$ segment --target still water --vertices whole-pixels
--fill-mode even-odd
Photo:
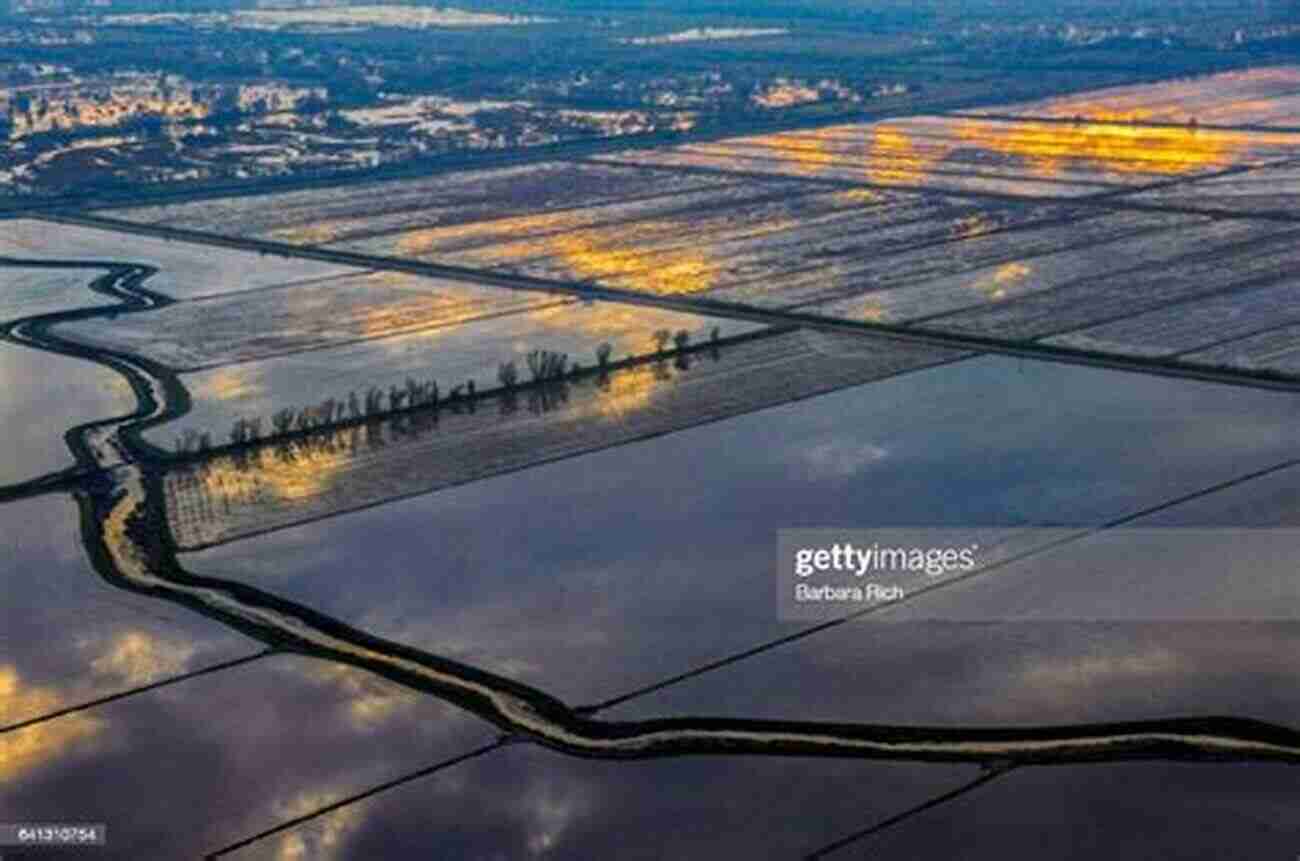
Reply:
[[[776,530],[804,526],[1098,526],[1297,457],[1295,396],[1080,368],[980,357],[178,556],[179,568],[210,583],[250,585],[285,608],[523,683],[611,722],[701,716],[972,727],[1091,722],[1225,714],[1288,724],[1298,705],[1288,671],[1300,634],[1292,623],[1203,625],[853,621],[715,667],[711,664],[806,629],[777,619],[773,588]],[[257,657],[275,637],[201,612],[166,588],[128,591],[93,564],[96,506],[54,494],[0,506],[4,591],[0,685],[5,726],[207,666],[250,656],[248,662],[0,735],[0,820],[43,818],[108,822],[107,858],[194,858],[414,770],[451,765],[233,852],[227,857],[802,857],[976,778],[977,764],[862,761],[844,757],[697,755],[626,761],[579,758],[523,742],[490,749],[501,728],[451,703],[352,665],[289,652]],[[1130,833],[1154,833],[1163,857],[1229,857],[1237,845],[1285,853],[1299,822],[1290,772],[1269,764],[1126,763],[1018,768],[961,797],[843,849],[844,855],[1002,857],[1033,846],[1055,858],[1131,849]],[[1147,515],[1156,521],[1239,526],[1286,505],[1293,476],[1281,472]],[[1081,804],[1114,825],[1077,835]],[[1214,831],[1190,823],[1186,811],[1211,806]]]

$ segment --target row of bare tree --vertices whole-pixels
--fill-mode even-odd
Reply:
[[[387,391],[372,386],[360,398],[354,389],[344,398],[328,398],[315,405],[281,408],[270,415],[268,433],[263,434],[263,417],[239,418],[234,421],[228,435],[229,445],[238,446],[263,440],[271,440],[345,423],[384,416],[401,410],[422,407],[436,407],[443,403],[458,403],[465,398],[474,398],[477,393],[473,379],[454,387],[444,396],[433,378],[422,383],[408,376],[403,386],[392,385]],[[525,360],[533,385],[552,383],[583,373],[584,369],[577,361],[571,364],[568,353],[536,349],[526,354]],[[213,447],[211,433],[187,430],[175,440],[175,453],[186,454],[207,451]],[[690,333],[683,329],[674,334],[661,328],[652,335],[657,355],[664,355],[670,340],[679,352],[690,346]],[[520,385],[518,362],[512,360],[499,364],[497,378],[503,390],[510,392]],[[608,341],[595,347],[596,366],[603,374],[610,367],[613,347]],[[719,329],[715,326],[710,332],[713,343],[719,341]]]

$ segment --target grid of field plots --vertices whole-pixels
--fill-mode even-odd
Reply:
[[[1282,375],[1294,373],[1292,333],[1300,322],[1294,262],[1300,186],[1300,69],[1283,67],[1108,90],[964,115],[928,116],[736,138],[349,188],[118,211],[114,217],[217,231],[234,222],[245,236],[341,249],[381,258],[398,258],[688,299],[699,297],[935,333],[970,335]]]

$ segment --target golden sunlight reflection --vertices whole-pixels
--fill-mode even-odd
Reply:
[[[313,679],[335,687],[347,696],[347,701],[345,706],[349,722],[359,731],[367,731],[377,728],[398,712],[414,705],[417,700],[413,695],[377,678],[373,674],[354,668],[335,663],[312,662],[309,672]]]
[[[282,447],[257,447],[241,456],[249,462],[241,466],[232,456],[221,455],[204,462],[199,472],[200,480],[215,505],[234,503],[293,501],[318,496],[331,486],[334,479],[353,459],[352,451],[341,442],[332,448],[292,443]]]
[[[880,322],[885,319],[886,313],[884,309],[877,300],[868,300],[859,312],[860,319],[870,322]]]
[[[963,121],[957,126],[957,137],[964,143],[1015,157],[1036,173],[1049,176],[1059,174],[1068,161],[1114,173],[1182,174],[1232,164],[1240,151],[1260,140],[1247,134],[1185,127],[1156,127],[1132,124],[1143,117],[1141,112],[1121,115],[1091,109],[1081,114],[1081,121],[1076,123]]]
[[[1031,272],[1031,267],[1025,263],[1017,262],[1012,262],[1000,266],[993,272],[980,277],[969,287],[990,299],[996,300],[1005,298],[1016,285],[1025,280]]]
[[[314,819],[308,823],[289,832],[279,839],[275,856],[276,861],[326,861],[341,857],[345,837],[360,825],[363,819],[364,805],[352,804]],[[275,803],[276,819],[292,819],[309,814],[338,800],[342,794],[317,791],[305,791],[286,801]]]
[[[428,254],[446,253],[479,243],[514,239],[542,231],[561,230],[580,225],[595,216],[589,215],[585,218],[575,213],[561,212],[522,215],[407,231],[398,238],[395,251],[401,255],[418,257]]]
[[[851,189],[833,193],[830,198],[836,202],[852,205],[867,205],[881,202],[883,198],[877,191],[865,189]]]
[[[580,305],[569,304],[542,308],[527,313],[528,320],[542,329],[564,335],[579,334],[593,338],[592,347],[601,341],[609,341],[618,353],[611,358],[618,359],[625,353],[640,355],[654,352],[656,346],[652,334],[659,329],[678,330],[686,327],[691,332],[702,323],[707,322],[706,318],[689,318],[673,312],[612,302],[593,302]],[[521,341],[517,347],[525,352],[530,346]]]
[[[1194,122],[1153,124],[1153,112],[1144,106],[1116,110],[1101,103],[1073,102],[1071,114],[1052,121],[1031,118],[1011,121],[974,118],[950,119],[935,117],[880,122],[864,126],[834,127],[808,133],[783,133],[746,139],[746,145],[760,147],[795,174],[816,175],[835,169],[862,169],[869,180],[883,185],[920,184],[944,162],[950,162],[954,181],[960,181],[962,173],[995,175],[1009,167],[1041,177],[1055,177],[1068,170],[1119,175],[1178,175],[1234,165],[1254,151],[1300,148],[1300,135],[1283,131],[1239,131],[1200,127]],[[990,157],[993,153],[1008,157],[1001,163]]]
[[[887,123],[872,125],[868,145],[868,175],[872,181],[884,184],[897,183],[915,183],[923,179],[930,170],[948,154],[948,147],[916,143],[903,125]]]
[[[263,385],[250,378],[251,372],[242,368],[222,368],[210,374],[197,375],[186,380],[195,398],[213,400],[232,400],[256,396],[263,392]]]
[[[645,409],[653,400],[657,391],[669,381],[663,378],[671,373],[668,368],[668,362],[663,362],[624,369],[612,374],[603,382],[600,393],[594,398],[582,401],[580,415],[619,420],[631,414]]]
[[[556,236],[553,245],[560,258],[576,279],[596,281],[605,284],[660,295],[697,293],[709,290],[714,286],[720,267],[711,261],[700,248],[691,246],[644,251],[622,244],[626,232],[613,227]],[[686,225],[680,225],[680,233],[687,236]]]
[[[997,220],[983,213],[978,213],[961,218],[953,224],[953,237],[959,239],[965,239],[974,238],[990,232],[1000,226]]]
[[[837,130],[833,127],[800,133],[778,133],[761,137],[753,140],[757,144],[772,151],[771,155],[778,157],[793,167],[796,173],[805,174],[815,174],[826,168],[835,166],[842,158],[830,145]]]
[[[85,712],[77,712],[20,730],[0,735],[0,783],[9,783],[25,776],[46,762],[67,752],[76,744],[98,733],[105,726],[101,720]],[[55,689],[25,684],[14,665],[0,665],[0,726],[8,725],[66,707],[72,703]]]
[[[1190,79],[1112,88],[1080,95],[1063,96],[1016,107],[1017,112],[1032,115],[1067,118],[1093,111],[1125,115],[1139,114],[1144,118],[1166,122],[1187,122],[1193,119],[1220,124],[1251,124],[1270,119],[1285,108],[1287,102],[1300,88],[1300,67],[1288,66],[1249,69]]]
[[[387,272],[368,276],[363,286],[395,287],[403,291],[399,299],[390,294],[384,301],[365,307],[359,322],[359,332],[365,338],[379,337],[463,321],[485,313],[491,306],[486,300],[483,290],[459,286],[448,282],[430,290],[411,290],[411,277],[401,273]]]
[[[353,219],[328,221],[271,230],[267,235],[267,239],[298,245],[312,245],[330,243],[345,234]]]
[[[147,561],[140,547],[130,536],[127,529],[129,519],[139,504],[139,499],[133,494],[128,493],[116,502],[108,516],[103,521],[102,530],[104,543],[112,557],[114,565],[123,571],[137,571],[147,567]]]
[[[712,288],[719,268],[701,250],[679,240],[690,235],[689,225],[673,221],[644,220],[632,226],[594,227],[594,214],[557,213],[514,217],[454,226],[414,231],[403,234],[396,244],[398,253],[409,256],[450,255],[464,265],[499,266],[513,262],[551,259],[562,265],[575,280],[596,280],[606,284],[657,294],[694,293]]]
[[[97,675],[113,677],[132,685],[144,685],[165,677],[177,675],[185,670],[195,651],[192,646],[161,641],[147,633],[139,631],[129,631],[116,637],[107,652],[91,662],[91,668]]]
[[[564,333],[579,332],[594,338],[615,339],[637,330],[652,331],[655,316],[652,309],[642,309],[627,305],[609,302],[601,302],[588,305],[576,310],[568,305],[548,307],[529,312],[528,318],[542,327]]]

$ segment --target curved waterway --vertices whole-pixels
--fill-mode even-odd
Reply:
[[[170,304],[174,300],[141,286],[158,271],[151,266],[122,262],[86,261],[40,261],[3,258],[0,265],[11,267],[78,270],[103,269],[105,274],[86,285],[90,291],[119,300],[114,304],[92,306],[21,317],[0,324],[0,338],[22,347],[95,363],[121,376],[129,386],[136,400],[136,409],[125,415],[95,420],[72,428],[63,436],[77,463],[73,468],[33,479],[18,485],[0,486],[0,500],[34,492],[42,492],[70,478],[140,459],[144,447],[137,435],[139,430],[174,418],[189,410],[189,397],[173,373],[160,365],[129,354],[89,347],[50,334],[50,327],[63,322],[91,319],[111,320],[120,314],[146,312]]]
[[[0,329],[5,338],[24,346],[93,361],[126,377],[139,403],[131,414],[84,424],[67,432],[66,440],[78,459],[78,471],[46,479],[39,489],[71,489],[81,511],[83,544],[98,573],[110,584],[188,608],[254,638],[276,650],[313,656],[360,669],[460,706],[499,729],[506,736],[585,758],[628,759],[709,754],[803,756],[976,763],[991,767],[1158,759],[1188,761],[1238,760],[1300,762],[1300,732],[1276,724],[1233,717],[1201,716],[1129,722],[1017,727],[967,727],[689,717],[627,721],[599,720],[591,709],[577,709],[542,690],[468,664],[376,636],[300,604],[243,583],[191,574],[179,564],[163,510],[161,482],[164,467],[138,445],[138,429],[178,416],[189,406],[184,390],[169,371],[130,355],[88,348],[50,335],[47,327],[63,321],[146,311],[171,301],[140,286],[154,273],[145,265],[68,262],[67,267],[99,266],[108,270],[91,288],[122,300],[118,305],[45,314],[14,321]]]
[[[1300,761],[1300,732],[1266,722],[1214,716],[1104,724],[1010,728],[967,728],[689,717],[638,721],[603,721],[587,716],[541,690],[466,664],[374,636],[296,603],[242,583],[190,574],[177,563],[161,514],[157,478],[132,465],[112,471],[109,481],[76,492],[83,516],[83,540],[100,574],[111,583],[191,608],[278,649],[324,658],[372,672],[399,684],[456,703],[510,735],[577,756],[620,759],[709,754],[820,756],[977,763],[989,765],[1099,762],[1143,759]]]

